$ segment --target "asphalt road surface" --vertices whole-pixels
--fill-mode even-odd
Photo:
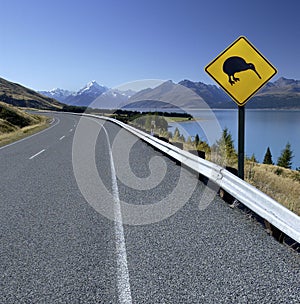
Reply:
[[[297,254],[267,235],[263,229],[238,209],[232,209],[217,196],[215,192],[200,181],[193,175],[164,156],[113,123],[61,113],[51,113],[54,119],[50,128],[26,139],[0,149],[0,303],[239,303],[300,303],[300,260]]]

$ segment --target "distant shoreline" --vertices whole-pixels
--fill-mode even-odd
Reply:
[[[183,112],[206,111],[234,111],[238,110],[238,106],[234,108],[205,108],[207,109],[201,108],[187,108],[183,109],[177,108],[142,108],[126,109],[126,111],[130,111],[134,112],[136,111],[144,113],[149,112],[160,112],[175,113],[179,111],[183,113]],[[300,111],[300,107],[298,108],[249,108],[245,107],[246,111]]]

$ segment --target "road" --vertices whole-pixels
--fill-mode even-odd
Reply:
[[[0,208],[0,303],[238,303],[300,303],[300,263],[299,256],[267,235],[263,229],[238,209],[232,209],[219,198],[214,191],[174,162],[110,122],[60,113],[51,113],[54,119],[50,128],[29,138],[0,149],[0,171],[1,177]]]

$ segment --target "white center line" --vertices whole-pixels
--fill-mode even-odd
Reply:
[[[34,158],[39,155],[45,151],[45,149],[44,149],[40,151],[34,155],[29,158],[30,160]]]
[[[74,129],[70,129],[69,132],[72,132],[73,130]]]
[[[109,150],[110,163],[111,167],[112,188],[112,192],[114,200],[115,227],[116,246],[117,262],[117,279],[119,298],[119,302],[122,304],[131,304],[132,300],[130,284],[129,279],[129,273],[127,261],[127,257],[125,241],[122,219],[121,209],[116,174],[112,152],[107,131],[102,124],[104,132],[105,132]]]
[[[64,136],[63,136],[58,140],[61,140],[66,137]]]

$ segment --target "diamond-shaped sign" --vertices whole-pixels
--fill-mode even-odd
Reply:
[[[226,49],[209,64],[205,67],[205,71],[224,89],[239,106],[245,105],[248,100],[277,73],[276,69],[245,37],[241,36]]]

